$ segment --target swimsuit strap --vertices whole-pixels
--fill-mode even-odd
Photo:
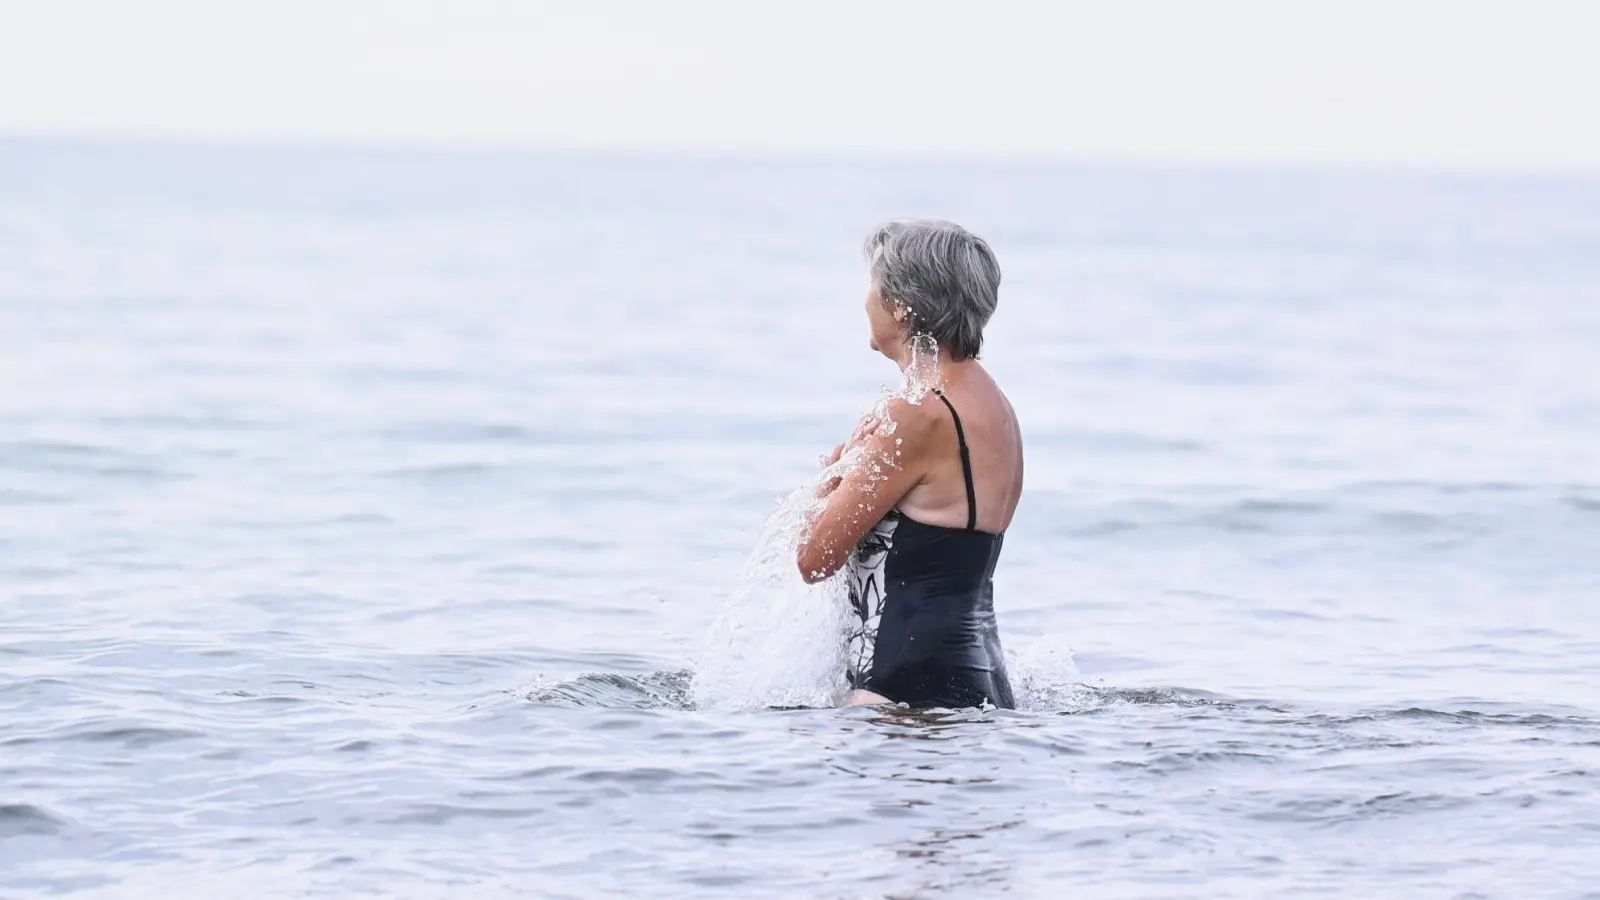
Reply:
[[[941,389],[934,387],[933,392],[942,400],[951,413],[956,428],[964,477],[969,514],[966,531],[976,531],[977,517],[975,487],[969,450],[961,420],[954,407]]]

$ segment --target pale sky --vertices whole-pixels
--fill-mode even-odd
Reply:
[[[1337,0],[1098,0],[1094,2],[937,2],[805,0],[794,2],[404,0],[0,0],[0,134],[221,138],[421,145],[1000,157],[1173,164],[1335,165],[1600,171],[1600,2],[1543,0]]]

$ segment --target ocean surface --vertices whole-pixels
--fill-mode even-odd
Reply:
[[[7,140],[0,143],[0,896],[167,897],[1600,897],[1600,178],[1158,170],[1004,164],[411,152]],[[826,706],[830,592],[800,587],[781,551],[789,497],[898,373],[867,348],[859,238],[890,215],[950,216],[991,240],[1006,274],[984,356],[1023,422],[1027,485],[997,576],[997,607],[1023,709],[918,713]]]

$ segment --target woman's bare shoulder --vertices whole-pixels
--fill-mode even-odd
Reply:
[[[867,447],[877,450],[902,463],[924,457],[926,448],[940,437],[944,418],[932,407],[940,405],[932,393],[918,400],[897,395],[879,403],[864,424],[862,434]]]
[[[886,424],[892,423],[891,432],[904,438],[921,437],[934,432],[944,417],[939,414],[943,408],[934,394],[930,392],[919,398],[897,396],[890,398],[880,406],[881,420]]]

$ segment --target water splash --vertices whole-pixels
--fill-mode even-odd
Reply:
[[[1053,712],[1077,708],[1087,702],[1088,695],[1072,651],[1064,642],[1049,635],[1007,650],[1007,668],[1012,684],[1014,696],[1018,710],[1033,712]]]
[[[901,388],[890,396],[898,395],[915,404],[920,403],[928,392],[941,386],[941,377],[939,349],[933,336],[924,332],[912,336],[909,342],[910,354],[903,372],[904,378]]]
[[[696,706],[723,709],[833,705],[844,690],[844,636],[848,597],[842,573],[812,585],[803,583],[795,563],[809,511],[816,503],[816,487],[837,465],[782,500],[765,522],[756,545],[745,564],[738,587],[718,615],[695,668],[691,691]]]

